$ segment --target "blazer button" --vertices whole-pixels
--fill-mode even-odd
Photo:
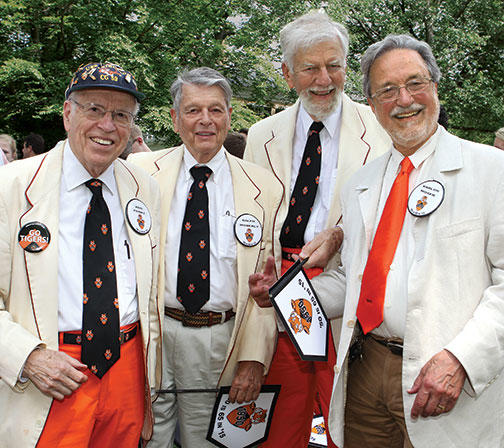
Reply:
[[[347,322],[347,327],[352,328],[356,327],[355,326],[355,320],[352,320],[352,319]]]

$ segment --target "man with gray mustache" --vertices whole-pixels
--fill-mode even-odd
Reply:
[[[385,152],[389,145],[389,139],[377,122],[369,107],[356,103],[343,93],[349,40],[347,31],[342,25],[334,22],[324,13],[314,11],[298,18],[284,27],[280,34],[280,43],[283,56],[282,71],[287,84],[297,92],[299,99],[293,106],[252,126],[249,132],[244,158],[271,170],[280,181],[284,191],[281,207],[276,217],[274,249],[275,260],[270,259],[266,269],[276,275],[284,272],[298,256],[311,259],[305,264],[309,276],[317,275],[329,265],[338,266],[339,256],[333,257],[341,241],[341,232],[336,228],[341,216],[339,190],[349,176],[368,161]],[[282,385],[268,440],[262,447],[284,447],[305,448],[308,444],[316,396],[326,420],[329,405],[335,357],[333,341],[329,342],[329,362],[302,361],[282,327],[279,332],[277,348],[266,383]],[[338,334],[338,322],[333,322],[334,336]],[[335,447],[329,439],[329,447]]]
[[[368,48],[362,59],[364,92],[374,113],[393,141],[389,151],[359,170],[344,187],[341,196],[345,237],[342,249],[342,268],[325,273],[312,281],[328,316],[343,315],[328,428],[335,443],[346,448],[504,447],[503,431],[491,429],[502,425],[502,401],[504,394],[504,246],[504,181],[504,153],[492,147],[463,140],[449,133],[437,123],[439,112],[438,86],[441,74],[429,45],[406,35],[390,35]]]

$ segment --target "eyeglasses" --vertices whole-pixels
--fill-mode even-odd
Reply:
[[[109,112],[111,113],[111,117],[115,124],[119,126],[126,127],[131,126],[136,116],[127,111],[119,110],[106,110],[103,106],[92,103],[82,104],[71,98],[70,100],[80,108],[85,116],[90,120],[94,121],[98,121],[102,119]]]
[[[409,81],[405,84],[397,86],[395,85],[391,85],[376,91],[375,94],[371,95],[371,99],[376,99],[380,103],[386,103],[394,101],[400,96],[400,89],[404,87],[408,92],[412,96],[417,95],[423,92],[426,88],[433,80],[430,78],[416,78]]]

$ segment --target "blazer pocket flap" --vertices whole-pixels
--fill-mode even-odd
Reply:
[[[483,229],[483,224],[481,218],[476,217],[438,228],[437,233],[439,238],[450,238],[476,231]]]

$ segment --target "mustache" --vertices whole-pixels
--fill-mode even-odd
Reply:
[[[422,105],[415,103],[407,107],[395,106],[393,110],[389,113],[391,117],[396,117],[397,115],[413,113],[418,112],[426,108]]]
[[[337,86],[331,84],[331,85],[328,86],[323,88],[310,88],[309,91],[310,92],[316,93],[327,92],[334,90],[337,90]]]

